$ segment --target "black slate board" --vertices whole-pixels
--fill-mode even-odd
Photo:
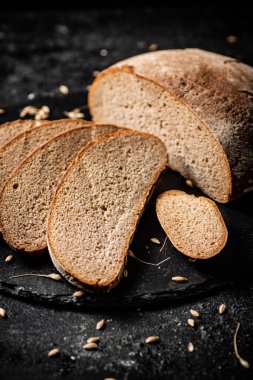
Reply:
[[[169,257],[167,261],[158,266],[143,264],[130,256],[127,265],[128,277],[122,279],[120,283],[114,290],[107,294],[87,294],[82,299],[73,297],[74,288],[64,280],[57,282],[44,278],[30,277],[11,279],[11,276],[26,273],[39,273],[43,274],[56,272],[47,253],[39,258],[29,258],[14,252],[1,238],[0,243],[1,248],[0,267],[0,294],[9,295],[32,302],[47,304],[53,306],[65,306],[82,309],[91,308],[127,308],[150,307],[198,295],[220,286],[240,280],[251,280],[253,265],[253,236],[252,232],[253,220],[253,213],[252,206],[253,194],[247,194],[242,198],[234,201],[227,205],[218,205],[227,225],[229,234],[228,242],[222,253],[212,259],[192,262],[186,257],[173,248],[169,239],[160,253],[160,250],[166,237],[157,219],[155,212],[155,201],[158,194],[169,189],[180,189],[198,195],[202,195],[200,191],[187,186],[184,179],[177,173],[167,170],[162,174],[145,211],[139,223],[131,248],[139,259],[152,263],[158,263]],[[70,109],[85,104],[86,94],[82,93],[77,93],[64,96],[54,96],[34,101],[28,104],[40,106],[44,104],[48,105],[52,111],[51,118],[63,118],[62,111]],[[7,108],[8,121],[18,118],[18,111],[27,104],[22,104]],[[177,275],[187,277],[190,282],[178,284],[171,281],[172,277]],[[3,262],[8,254],[15,254],[13,262],[8,264]],[[149,240],[153,237],[159,238],[161,245],[154,244]],[[83,107],[88,120],[89,116],[86,107]],[[1,122],[5,121],[2,116]]]

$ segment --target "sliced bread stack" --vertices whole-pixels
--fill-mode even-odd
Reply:
[[[64,173],[68,166],[80,149],[93,139],[116,131],[118,127],[110,126],[94,126],[79,122],[76,124],[83,125],[76,128],[70,128],[73,123],[68,121],[64,124],[61,122],[54,124],[54,134],[61,129],[68,131],[57,136],[35,150],[24,160],[12,174],[6,182],[0,195],[0,228],[4,238],[14,249],[30,253],[36,253],[46,249],[46,228],[47,216],[50,206],[52,197],[56,188],[58,182]],[[48,133],[42,131],[33,141],[41,143],[41,142],[49,139],[52,124],[43,127],[48,129]],[[66,223],[64,219],[68,218],[67,210],[63,210],[65,214],[62,223]],[[26,142],[31,145],[31,139]],[[79,200],[77,196],[76,202],[79,204]],[[82,197],[81,193],[78,197]]]
[[[24,159],[36,149],[57,135],[68,130],[81,126],[85,126],[90,124],[90,122],[83,120],[70,120],[64,119],[45,123],[37,128],[28,128],[28,130],[20,134],[3,146],[0,150],[0,191],[11,174],[20,164]],[[27,125],[32,125],[32,121],[27,121]],[[13,124],[9,124],[7,129],[13,127]],[[17,126],[20,121],[14,125]]]
[[[112,123],[125,127],[153,133],[163,140],[169,153],[170,167],[189,179],[205,193],[218,202],[226,203],[236,196],[253,188],[253,104],[252,100],[253,92],[253,68],[246,65],[234,59],[198,49],[183,49],[152,52],[130,58],[115,65],[99,74],[91,87],[89,95],[89,108],[95,122]]]
[[[167,163],[167,153],[164,144],[157,138],[149,134],[130,131],[121,131],[101,138],[88,144],[78,155],[60,182],[54,197],[48,220],[47,239],[50,255],[57,269],[72,283],[80,287],[92,290],[108,291],[117,284],[122,274],[127,258],[127,252],[138,222],[153,186]]]

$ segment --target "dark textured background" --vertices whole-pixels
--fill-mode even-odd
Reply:
[[[14,299],[1,297],[0,306],[6,309],[9,317],[5,320],[0,319],[0,373],[4,379],[69,379],[80,378],[89,379],[111,377],[119,379],[243,379],[252,378],[252,370],[246,370],[239,365],[233,353],[233,336],[237,321],[241,323],[238,340],[240,354],[253,365],[253,324],[252,320],[253,304],[253,283],[245,283],[241,283],[188,302],[148,311],[143,310],[118,312],[109,310],[102,313],[80,312],[49,308],[23,303]],[[178,6],[174,4],[168,8],[147,8],[111,10],[89,10],[77,11],[5,13],[0,13],[0,108],[21,103],[28,104],[27,94],[34,93],[36,98],[61,96],[57,89],[60,84],[66,84],[72,93],[83,91],[92,80],[92,70],[99,70],[118,60],[134,54],[146,51],[151,43],[157,43],[160,48],[199,47],[239,58],[253,65],[252,32],[252,17],[247,5],[216,7],[210,5]],[[87,337],[96,334],[95,323],[102,318],[109,320],[106,329],[100,332],[101,341],[98,352],[87,352],[81,348]],[[190,307],[197,309],[202,313],[195,330],[186,325]],[[159,344],[147,346],[142,341],[151,334],[158,334],[162,340]],[[62,353],[58,358],[47,359],[47,351],[54,346],[60,347]],[[229,311],[221,317],[217,312],[217,307],[222,303],[226,303]],[[227,35],[236,35],[239,39],[234,45],[227,42]],[[187,353],[187,344],[191,340],[197,349],[192,353]],[[108,55],[101,58],[100,49],[108,49]]]

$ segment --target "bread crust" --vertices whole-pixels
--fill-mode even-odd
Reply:
[[[24,120],[20,119],[17,119],[17,120],[6,122],[0,125],[0,129],[10,128],[12,126],[18,124],[26,124],[30,127],[27,128],[31,128],[36,126],[35,121],[33,120],[28,119]]]
[[[31,135],[32,133],[32,135],[38,131],[43,131],[44,128],[53,124],[54,126],[61,125],[64,123],[72,123],[73,121],[73,127],[68,128],[70,129],[68,130],[73,129],[78,127],[87,125],[88,126],[94,125],[94,122],[92,122],[84,120],[77,119],[73,119],[70,121],[67,119],[59,119],[61,120],[48,121],[44,121],[42,125],[31,128],[19,134],[0,148],[0,156],[1,160],[2,158],[6,153],[6,150],[8,155],[9,150],[14,144],[14,148],[17,142],[22,141],[23,138],[29,139]],[[0,192],[2,191],[3,185],[2,181],[0,181]],[[33,149],[36,150],[37,148]],[[61,134],[61,132],[58,133]]]
[[[88,102],[90,110],[92,111],[92,100],[93,94],[100,80],[106,75],[110,75],[117,72],[124,72],[139,78],[150,81],[176,98],[194,114],[205,126],[215,138],[217,142],[217,148],[223,157],[227,167],[227,173],[230,180],[230,191],[226,199],[220,202],[225,203],[244,192],[246,188],[252,186],[253,168],[253,133],[252,129],[253,121],[253,68],[228,57],[197,49],[183,49],[176,50],[157,51],[136,56],[120,62],[101,73],[95,80],[91,87]]]
[[[217,206],[215,202],[210,199],[206,197],[201,196],[197,197],[192,194],[188,194],[183,191],[179,190],[170,190],[161,194],[157,197],[156,206],[156,213],[159,221],[166,234],[175,248],[179,251],[185,255],[195,259],[207,259],[212,257],[216,255],[221,252],[221,251],[225,246],[227,242],[228,236],[228,232],[225,223]],[[223,227],[224,239],[222,243],[217,247],[216,251],[209,255],[210,256],[204,255],[194,255],[190,252],[184,251],[180,248],[177,242],[171,235],[168,228],[165,227],[165,223],[161,220],[160,215],[160,203],[159,201],[165,198],[172,196],[176,196],[177,195],[182,195],[186,196],[190,198],[198,198],[200,201],[209,203],[212,207],[216,215]]]
[[[11,139],[6,139],[6,140],[3,144],[1,140],[0,143],[0,149],[3,147],[14,138],[20,134],[25,133],[23,132],[28,131],[37,127],[36,122],[35,120],[29,120],[31,119],[23,120],[18,119],[18,120],[13,121],[4,123],[0,125],[0,135],[2,131],[7,130],[13,128],[17,125],[27,126],[26,127],[24,130],[22,127],[19,128],[23,130],[21,132],[17,130],[15,134],[14,132],[14,137],[9,138]],[[41,121],[41,125],[47,124],[46,123],[46,121]]]
[[[3,152],[24,136],[28,135],[29,138],[29,134],[35,130],[43,130],[44,127],[51,124],[57,125],[58,123],[59,125],[62,124],[64,122],[69,122],[68,119],[58,119],[60,120],[45,121],[39,126],[35,126],[19,134],[11,140],[5,144],[1,147],[0,148],[0,155],[1,157],[1,152]],[[84,120],[76,119],[72,119],[73,123],[76,122],[78,123],[78,127],[82,125],[89,125],[87,126],[93,125],[96,123]],[[6,123],[0,126],[0,128],[6,124],[11,124],[12,122],[8,123]],[[74,125],[73,128],[76,128]],[[19,121],[18,119],[17,122]]]
[[[0,193],[0,230],[2,233],[4,239],[15,251],[30,255],[35,256],[42,253],[46,250],[47,246],[46,244],[42,245],[36,250],[30,250],[26,249],[18,244],[15,245],[15,248],[11,242],[12,240],[11,235],[11,231],[5,228],[2,222],[1,213],[2,204],[1,206],[1,200],[8,188],[10,183],[12,182],[14,177],[19,174],[23,167],[33,160],[34,155],[36,155],[39,151],[43,150],[45,146],[51,143],[51,141],[56,141],[62,137],[62,136],[72,132],[73,130],[77,130],[85,128],[94,127],[100,127],[104,125],[95,125],[94,123],[88,122],[83,121],[83,124],[78,118],[77,120],[81,122],[75,129],[74,127],[67,131],[60,133],[33,151],[15,170],[6,182]],[[62,123],[62,120],[59,120],[59,123]],[[65,121],[67,119],[62,119]]]
[[[135,232],[135,227],[130,233],[126,240],[125,246],[121,253],[121,266],[117,275],[114,279],[106,283],[103,280],[103,284],[95,282],[91,283],[89,279],[82,280],[71,270],[67,272],[63,267],[65,265],[57,260],[57,253],[54,248],[53,242],[51,238],[51,221],[53,210],[62,187],[75,166],[77,165],[81,159],[88,151],[92,149],[94,145],[113,137],[122,136],[129,134],[134,134],[139,135],[139,132],[124,129],[101,137],[90,142],[81,150],[72,162],[58,184],[57,189],[55,193],[51,204],[51,208],[48,215],[47,234],[47,243],[50,256],[57,269],[69,282],[78,287],[92,292],[96,291],[105,292],[109,291],[117,285],[121,278],[127,261],[127,253]],[[135,215],[134,225],[136,227],[141,215],[141,210],[143,210],[149,198],[149,195],[152,191],[154,185],[158,179],[161,172],[165,169],[166,165],[164,165],[154,179],[151,187],[146,193],[142,203]],[[141,132],[141,134],[147,135],[150,138],[161,141],[160,139],[151,134]],[[166,153],[166,149],[164,145],[164,153]]]

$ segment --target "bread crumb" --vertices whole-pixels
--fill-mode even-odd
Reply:
[[[6,112],[6,110],[2,108],[0,108],[0,115],[7,113]]]

